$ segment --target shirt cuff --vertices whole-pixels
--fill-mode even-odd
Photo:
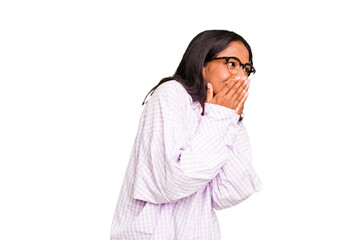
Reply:
[[[238,122],[240,119],[240,115],[235,113],[235,110],[228,108],[224,106],[210,103],[205,102],[207,103],[204,104],[205,107],[204,111],[204,115],[208,115],[212,117],[214,120],[219,121],[228,121],[228,120],[234,123],[238,123]]]

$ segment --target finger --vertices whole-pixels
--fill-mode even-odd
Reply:
[[[211,83],[208,83],[207,92],[206,98],[206,102],[210,102],[212,100],[213,96],[213,89]]]
[[[229,91],[227,94],[227,96],[230,100],[234,102],[236,98],[237,99],[241,95],[242,91],[246,86],[246,80],[241,80],[235,84]]]
[[[236,80],[232,80],[226,84],[225,85],[216,95],[216,96],[221,97],[225,96],[229,91],[238,81]]]
[[[250,80],[248,80],[244,85],[240,87],[237,93],[237,96],[235,93],[234,98],[237,97],[237,100],[235,101],[241,101],[246,92],[248,92],[248,91],[250,84]]]
[[[242,113],[244,109],[244,105],[241,105],[240,109],[236,112],[238,115],[242,115],[240,114]]]
[[[246,94],[244,95],[245,94],[240,94],[242,95],[242,99],[240,99],[238,104],[235,110],[236,113],[240,114],[241,113],[240,109],[242,108],[244,102],[243,98],[244,99]]]
[[[244,106],[244,104],[249,94],[249,92],[247,92],[244,97],[240,102],[237,107],[235,111],[237,114],[241,114],[242,110]]]

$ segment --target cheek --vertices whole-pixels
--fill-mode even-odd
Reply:
[[[223,71],[221,75],[221,79],[224,81],[229,80],[232,76],[232,74],[227,71]]]
[[[232,75],[230,73],[223,71],[217,71],[213,73],[211,78],[214,83],[221,84],[225,81],[229,79]]]
[[[229,73],[225,72],[218,72],[217,76],[214,79],[214,80],[216,83],[218,89],[216,90],[221,90],[229,80],[233,76]]]
[[[211,83],[213,87],[214,93],[215,94],[221,90],[232,76],[233,75],[229,73],[227,69],[213,68],[209,68],[211,69],[208,69],[206,82],[210,82]]]

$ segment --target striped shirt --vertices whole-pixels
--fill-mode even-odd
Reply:
[[[204,116],[202,107],[198,100],[194,102],[183,86],[174,79],[158,86],[146,104],[141,115],[138,129],[111,226],[111,240],[123,239],[132,240],[169,240],[173,239],[182,240],[198,239],[211,240],[220,239],[220,231],[218,221],[214,209],[219,210],[233,206],[241,202],[260,189],[260,181],[252,166],[252,159],[249,139],[243,123],[233,109],[210,103],[205,103]]]

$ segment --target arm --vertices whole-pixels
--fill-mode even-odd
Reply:
[[[167,82],[158,87],[144,109],[140,122],[139,130],[136,141],[138,148],[133,152],[136,166],[134,171],[135,177],[133,192],[133,198],[157,204],[172,202],[191,195],[205,187],[218,173],[227,160],[230,153],[224,142],[224,136],[227,130],[237,122],[239,115],[235,114],[233,110],[216,104],[205,103],[205,111],[199,122],[190,122],[186,115],[186,109],[189,103],[184,89],[174,83]],[[187,124],[197,124],[196,133],[191,137],[186,135],[186,128]]]
[[[217,176],[210,182],[210,186],[212,197],[212,207],[218,210],[234,206],[235,205],[246,199],[255,192],[259,191],[261,183],[257,175],[252,166],[251,148],[248,135],[242,121],[240,122],[235,131],[236,139],[233,146],[229,146],[233,152],[233,156],[229,158],[226,164],[222,168]]]

